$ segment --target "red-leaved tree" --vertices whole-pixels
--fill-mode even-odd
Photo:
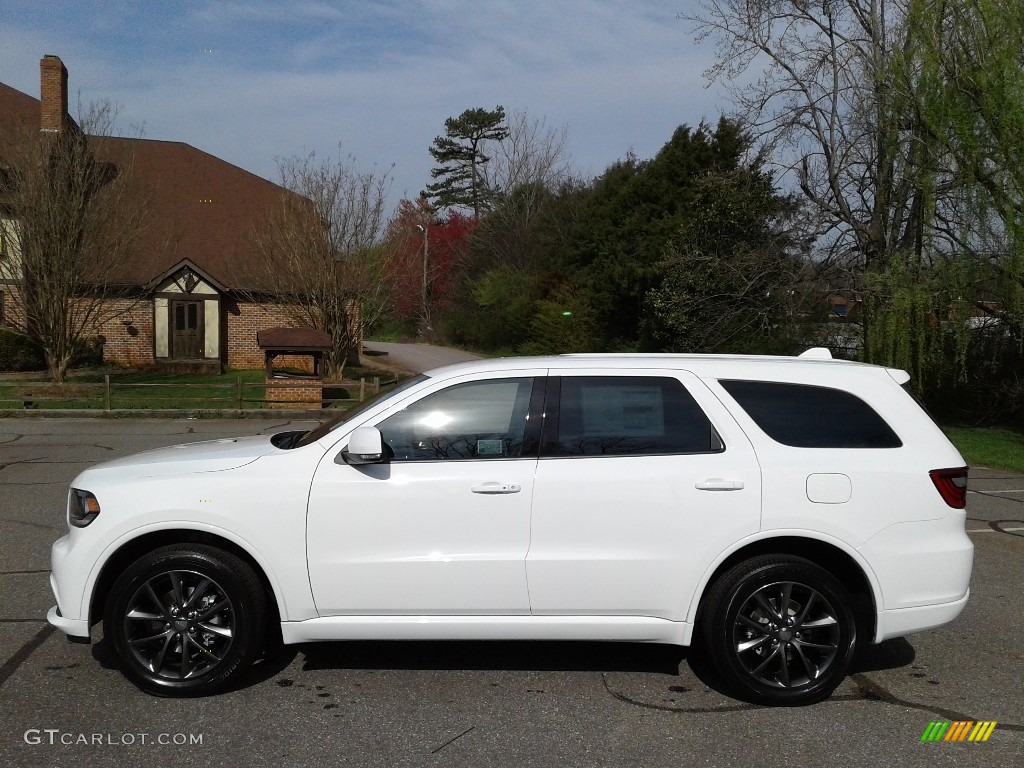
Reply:
[[[415,320],[422,335],[431,335],[433,320],[450,305],[456,284],[467,253],[476,220],[453,209],[439,216],[426,199],[420,198],[414,201],[402,200],[389,226],[388,239],[394,249],[389,278],[392,289],[392,309],[395,317],[405,320]]]

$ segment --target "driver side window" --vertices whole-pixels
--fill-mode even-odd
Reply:
[[[385,443],[393,454],[391,461],[483,460],[528,456],[536,449],[527,445],[527,431],[530,403],[535,384],[533,377],[496,379],[459,384],[424,397],[378,424]]]

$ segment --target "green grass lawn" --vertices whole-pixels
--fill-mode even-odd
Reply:
[[[994,428],[946,427],[944,431],[970,465],[1001,469],[1024,473],[1024,434],[1008,429]]]
[[[265,392],[265,371],[259,370],[231,370],[222,375],[186,374],[151,371],[110,371],[112,410],[131,409],[181,409],[188,410],[235,409],[239,407],[239,381],[241,385],[242,409],[256,409],[268,407],[262,402]],[[22,410],[27,402],[37,409],[87,409],[102,410],[104,406],[104,372],[84,371],[70,374],[64,387],[44,382],[45,374],[41,373],[30,382],[22,377],[0,380],[0,410]],[[365,396],[372,395],[374,378],[394,379],[378,370],[352,367],[346,369],[347,384],[324,386],[324,398],[359,398],[358,378],[366,378]],[[330,407],[348,407],[352,403],[337,403]]]

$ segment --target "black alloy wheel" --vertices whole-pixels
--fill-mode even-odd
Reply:
[[[265,630],[267,611],[262,586],[250,567],[232,554],[204,545],[174,545],[158,549],[137,560],[116,580],[107,603],[104,630],[127,677],[145,691],[164,696],[201,696],[218,691],[256,659]]]
[[[709,593],[704,618],[704,639],[710,656],[727,685],[741,698],[764,705],[791,706],[810,704],[828,697],[845,677],[855,652],[856,624],[850,596],[841,583],[824,569],[802,558],[786,556],[761,556],[737,565],[723,575]]]

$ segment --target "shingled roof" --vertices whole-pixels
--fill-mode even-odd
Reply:
[[[97,158],[130,170],[113,183],[131,184],[133,198],[145,200],[148,213],[146,226],[136,241],[133,253],[123,266],[119,282],[143,287],[187,258],[228,290],[273,291],[273,286],[263,285],[259,279],[261,258],[251,239],[255,224],[281,204],[281,195],[290,194],[284,188],[183,142],[141,139],[92,137]],[[9,128],[39,126],[41,102],[0,82],[0,120]]]
[[[127,282],[144,285],[186,258],[229,290],[254,290],[271,288],[259,282],[261,256],[252,244],[252,232],[260,219],[281,205],[281,196],[289,193],[279,186],[185,143],[164,141],[116,138],[94,139],[97,158],[130,168],[130,173],[122,181],[131,185],[148,207],[147,224],[137,240],[133,257],[124,267],[123,276]]]
[[[40,118],[40,104],[38,100],[5,84],[0,81],[0,118],[6,123],[16,125],[30,125],[38,129]]]

